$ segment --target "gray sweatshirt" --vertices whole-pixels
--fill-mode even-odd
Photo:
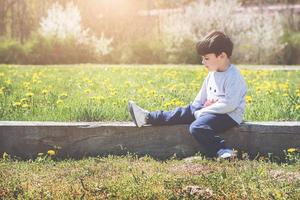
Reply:
[[[223,114],[227,113],[231,118],[239,124],[243,121],[243,116],[245,109],[245,98],[247,90],[247,87],[244,79],[237,68],[232,64],[231,64],[227,70],[223,72],[209,72],[201,88],[192,105],[197,108],[202,107],[202,109],[195,111],[194,115],[196,119],[200,116],[206,113],[212,113]],[[213,100],[217,102],[204,108],[203,106],[204,104],[208,100]]]

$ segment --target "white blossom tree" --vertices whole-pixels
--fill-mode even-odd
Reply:
[[[63,40],[68,38],[72,38],[76,40],[80,44],[87,44],[95,48],[96,52],[102,55],[105,55],[111,52],[112,49],[111,44],[113,40],[112,38],[105,38],[103,32],[100,38],[98,38],[94,35],[91,34],[89,29],[84,29],[81,24],[81,17],[80,12],[77,6],[72,3],[67,4],[66,8],[63,8],[59,3],[54,3],[50,8],[47,13],[46,17],[41,19],[39,33],[44,37],[52,37]]]
[[[259,12],[249,9],[243,9],[237,0],[214,0],[208,3],[200,0],[188,5],[183,12],[169,16],[164,23],[164,33],[168,36],[169,40],[165,43],[173,48],[180,48],[180,47],[187,37],[195,42],[208,33],[213,30],[220,30],[225,32],[230,36],[233,41],[235,46],[234,48],[233,59],[237,62],[241,61],[255,63],[267,63],[272,62],[276,63],[275,58],[283,50],[284,45],[279,41],[283,34],[283,28],[280,15],[266,12]]]

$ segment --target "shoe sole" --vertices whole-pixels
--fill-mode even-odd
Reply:
[[[134,123],[138,128],[139,126],[137,124],[137,123],[133,110],[133,109],[130,101],[128,104],[128,108],[132,119]]]

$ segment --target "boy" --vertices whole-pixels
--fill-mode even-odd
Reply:
[[[207,68],[209,72],[203,83],[201,88],[193,103],[185,107],[179,107],[171,111],[160,111],[150,112],[139,107],[133,101],[129,101],[128,105],[131,116],[136,126],[140,127],[146,124],[159,125],[186,124],[190,124],[189,130],[196,140],[200,144],[206,148],[209,156],[216,156],[222,158],[229,158],[234,156],[234,151],[230,148],[226,147],[225,142],[218,134],[238,125],[242,122],[245,108],[245,97],[247,88],[244,80],[238,69],[234,65],[230,63],[230,58],[232,54],[233,44],[229,37],[222,32],[218,31],[213,31],[207,35],[197,43],[196,47],[198,54],[202,56],[202,64]]]

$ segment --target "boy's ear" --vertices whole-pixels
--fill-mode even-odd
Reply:
[[[227,58],[227,54],[224,52],[223,51],[220,55],[219,54],[220,58]]]

